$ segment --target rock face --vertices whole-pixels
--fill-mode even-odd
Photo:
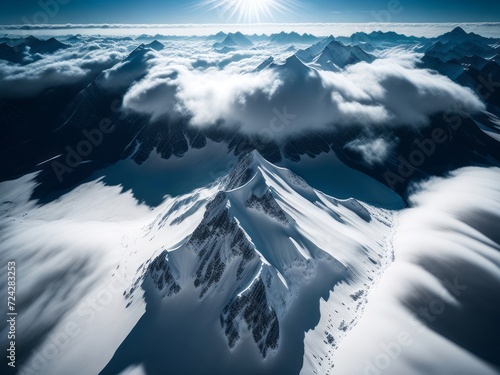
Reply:
[[[23,54],[24,46],[19,47],[17,46],[13,47],[9,45],[6,43],[0,43],[0,59],[1,59],[14,63],[20,63],[25,55]]]
[[[263,196],[259,197],[253,194],[246,202],[247,206],[258,210],[275,219],[284,224],[288,224],[288,220],[286,215],[281,208],[276,202],[273,197],[269,189]]]
[[[167,297],[180,292],[181,288],[177,282],[170,265],[168,261],[168,253],[165,251],[152,261],[149,265],[147,269],[146,275],[151,278],[154,284],[160,292],[164,292]]]
[[[337,344],[355,323],[363,307],[369,288],[378,272],[385,267],[390,255],[385,253],[385,234],[391,223],[387,214],[368,207],[354,199],[340,200],[321,194],[287,169],[277,167],[267,161],[257,152],[253,151],[242,155],[229,174],[217,181],[208,196],[200,190],[179,198],[166,208],[147,229],[156,235],[164,231],[190,229],[175,248],[163,251],[137,272],[144,274],[134,286],[135,290],[141,281],[146,303],[171,311],[169,303],[175,304],[181,317],[184,312],[196,320],[199,312],[210,329],[220,330],[223,339],[219,344],[231,355],[252,344],[263,359],[272,358],[278,360],[293,350],[289,343],[283,341],[283,337],[292,337],[289,322],[303,305],[324,299],[329,316],[308,340],[320,340],[321,344],[313,345],[315,349],[305,355],[313,366],[318,366],[335,349]],[[199,220],[189,228],[189,219],[177,220],[194,207]],[[352,228],[366,228],[370,234],[366,236],[356,230],[360,237],[353,236]],[[303,325],[292,329],[305,332],[315,327]],[[134,294],[132,290],[124,296],[131,303]],[[307,314],[314,314],[308,308]]]
[[[268,355],[268,351],[278,347],[279,337],[279,322],[276,313],[270,305],[269,305],[263,280],[260,277],[242,296],[238,296],[226,306],[220,318],[220,323],[228,340],[228,344],[232,349],[240,337],[240,330],[238,317],[242,318],[251,334],[260,351],[264,358]]]
[[[204,219],[194,232],[189,242],[189,244],[197,254],[198,258],[198,265],[195,273],[196,277],[194,281],[194,286],[200,289],[200,298],[202,298],[211,286],[219,282],[226,268],[226,262],[232,258],[240,258],[240,262],[238,267],[237,278],[239,279],[246,263],[255,257],[252,246],[241,229],[238,225],[235,219],[230,217],[227,207],[227,199],[224,192],[219,192],[213,201],[208,204]]]
[[[157,51],[160,51],[164,49],[165,47],[165,45],[160,42],[156,40],[154,40],[150,43],[145,45],[145,47],[147,47],[153,49]]]
[[[220,191],[216,196],[207,206],[204,218],[191,237],[188,244],[196,253],[198,258],[195,273],[194,286],[200,291],[199,298],[203,298],[212,287],[217,287],[226,272],[231,273],[228,269],[233,264],[237,264],[236,274],[233,282],[239,289],[246,288],[244,291],[232,298],[224,308],[220,316],[220,322],[228,341],[229,348],[233,348],[239,340],[241,330],[246,330],[250,332],[262,355],[266,357],[270,349],[276,349],[278,345],[279,333],[279,323],[276,313],[268,300],[262,272],[262,265],[258,257],[254,246],[249,239],[248,235],[240,226],[235,218],[231,216],[229,208],[230,204],[226,193]],[[258,272],[258,276],[251,281],[251,285],[247,287],[248,275]],[[272,274],[266,273],[268,281],[268,287],[271,287]],[[249,161],[245,160],[244,165]]]

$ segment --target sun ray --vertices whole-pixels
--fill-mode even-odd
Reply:
[[[276,22],[276,15],[289,15],[293,14],[298,5],[295,1],[275,0],[203,0],[200,5],[210,11],[214,11],[218,12],[220,18],[226,21],[235,21],[239,23],[251,23],[272,22]]]

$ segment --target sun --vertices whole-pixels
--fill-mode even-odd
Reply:
[[[226,21],[235,21],[239,23],[244,22],[251,23],[270,22],[275,21],[275,16],[278,14],[284,14],[291,13],[293,8],[293,1],[275,0],[205,0],[202,4],[217,12],[220,18]]]

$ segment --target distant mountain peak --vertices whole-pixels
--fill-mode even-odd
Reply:
[[[282,66],[293,67],[299,67],[301,68],[306,67],[298,57],[294,55],[291,56],[287,58],[285,64]]]
[[[145,45],[145,47],[147,47],[153,49],[157,51],[163,50],[165,47],[165,45],[155,39],[155,40],[150,43]]]
[[[287,76],[290,76],[296,78],[302,77],[306,77],[312,70],[312,69],[303,63],[296,55],[292,55],[286,59],[284,63],[280,64],[275,63],[271,63],[269,66],[270,69],[273,69]]]
[[[26,46],[30,47],[29,53],[32,54],[38,53],[42,54],[47,53],[52,53],[60,49],[66,49],[70,46],[59,41],[53,37],[46,40],[41,40],[31,35],[27,37],[18,45],[19,47]]]
[[[253,46],[253,43],[244,35],[240,32],[239,31],[235,33],[229,33],[228,36],[229,37],[237,44],[241,46],[246,47]]]
[[[375,57],[367,53],[361,48],[358,46],[347,46],[338,41],[331,41],[324,49],[322,53],[313,61],[324,69],[331,70],[335,70],[342,69],[349,65],[361,62],[366,62],[370,63],[374,61]]]
[[[227,34],[227,35],[222,42],[216,42],[213,46],[213,48],[232,47],[238,47],[236,46],[245,47],[249,47],[253,46],[253,43],[245,36],[240,32],[236,32],[238,33],[231,33]]]
[[[29,36],[24,39],[25,42],[37,42],[41,41],[41,40],[37,38],[32,35]]]
[[[347,47],[346,46],[346,45],[339,41],[333,40],[324,48],[327,48],[333,50],[337,48]]]
[[[450,33],[456,36],[462,36],[469,35],[459,26],[458,26],[454,28]]]
[[[274,58],[271,56],[270,56],[256,68],[255,69],[254,71],[261,71],[267,68],[272,64],[274,63]]]

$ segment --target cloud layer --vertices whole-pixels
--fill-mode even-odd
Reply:
[[[134,51],[140,42],[128,38],[80,37],[81,41],[72,43],[70,48],[45,55],[27,65],[12,64],[0,59],[0,98],[23,98],[36,96],[46,89],[63,85],[80,83],[106,69],[97,81],[103,89],[123,93],[123,109],[148,115],[153,121],[163,117],[187,119],[192,127],[203,128],[215,126],[238,131],[244,134],[281,139],[308,131],[323,131],[346,125],[379,126],[422,126],[428,122],[430,115],[456,108],[469,112],[483,110],[484,106],[470,89],[462,87],[443,76],[414,67],[420,56],[411,52],[397,49],[378,52],[378,59],[371,64],[363,63],[352,65],[339,72],[322,71],[305,65],[290,53],[288,46],[276,46],[264,42],[222,54],[212,49],[213,40],[188,39],[165,42],[165,50],[155,51],[142,47]],[[258,71],[254,70],[270,56],[278,62]]]
[[[310,33],[320,36],[335,35],[348,36],[355,32],[363,31],[368,33],[372,31],[393,31],[409,35],[432,37],[437,36],[451,30],[459,25],[469,32],[470,30],[485,36],[500,37],[499,27],[500,23],[496,22],[444,23],[406,23],[384,22],[374,16],[373,23],[276,23],[259,25],[259,33],[278,33],[282,31],[289,32]],[[229,24],[224,24],[103,24],[38,24],[28,25],[24,24],[14,25],[0,25],[0,32],[20,32],[24,30],[37,31],[44,34],[60,34],[62,30],[75,30],[82,34],[94,34],[98,33],[108,35],[139,34],[144,33],[152,35],[158,34],[169,35],[207,35],[214,34],[220,31],[231,32],[241,31],[250,34],[255,32],[255,24]]]
[[[205,127],[215,125],[236,128],[247,134],[262,134],[271,132],[277,137],[292,135],[308,130],[330,130],[337,126],[354,124],[365,125],[401,125],[420,126],[427,123],[431,115],[458,107],[467,112],[482,110],[484,106],[471,90],[461,87],[445,77],[414,67],[415,57],[406,53],[397,52],[384,57],[371,64],[361,63],[349,67],[340,73],[320,71],[307,67],[294,57],[288,58],[284,64],[272,66],[259,72],[242,73],[234,69],[209,68],[204,70],[193,69],[186,66],[171,64],[160,58],[144,79],[132,86],[125,96],[123,103],[124,108],[149,115],[154,119],[164,116],[189,116],[191,125],[197,127]]]
[[[98,39],[82,44],[74,45],[67,49],[60,50],[52,54],[30,56],[26,62],[33,61],[27,65],[13,64],[0,59],[0,98],[28,98],[40,94],[43,90],[63,85],[75,84],[81,82],[87,78],[98,74],[103,70],[117,63],[128,53],[129,43],[111,39]]]
[[[500,308],[497,291],[500,284],[500,278],[498,274],[500,237],[496,225],[500,210],[500,170],[496,168],[479,168],[471,167],[454,171],[449,178],[434,178],[422,185],[417,193],[410,197],[411,208],[401,213],[394,241],[395,262],[387,269],[377,287],[369,296],[369,303],[360,321],[342,343],[335,355],[335,367],[339,374],[440,374],[444,373],[463,374],[498,374],[498,346],[498,327],[496,323]]]

